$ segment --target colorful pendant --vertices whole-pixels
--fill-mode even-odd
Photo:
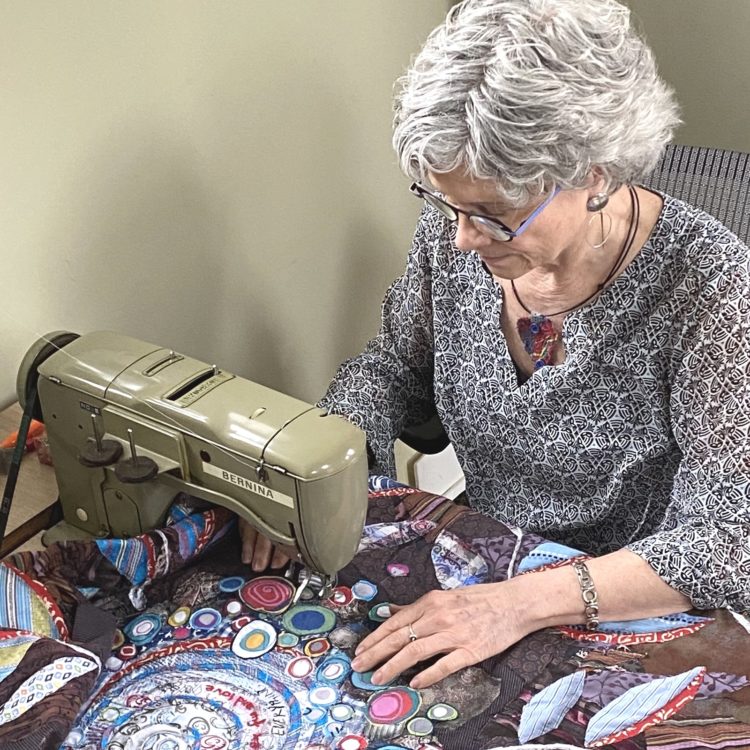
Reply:
[[[520,318],[517,323],[517,329],[526,351],[533,360],[535,369],[553,364],[558,345],[561,339],[561,333],[555,329],[550,319],[541,314],[534,314],[530,317]]]

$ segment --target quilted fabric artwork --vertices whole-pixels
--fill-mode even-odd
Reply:
[[[697,632],[676,640],[629,646],[597,641],[597,634],[553,629],[536,632],[501,653],[421,690],[409,688],[413,668],[386,686],[373,686],[371,675],[352,672],[351,659],[359,641],[390,616],[392,606],[412,602],[430,590],[509,578],[527,555],[544,541],[444,499],[382,478],[372,482],[363,544],[327,599],[303,598],[293,604],[294,587],[274,570],[259,574],[241,563],[239,537],[229,521],[197,526],[190,510],[177,510],[174,524],[139,538],[140,548],[106,544],[107,556],[92,542],[13,558],[25,579],[40,578],[49,591],[60,592],[74,642],[73,614],[88,606],[83,623],[93,622],[93,612],[108,613],[118,621],[113,648],[102,660],[103,670],[94,669],[57,678],[58,687],[20,714],[16,697],[71,659],[96,662],[95,657],[48,637],[31,643],[17,666],[0,681],[0,707],[16,717],[0,725],[0,749],[5,750],[199,749],[204,750],[486,750],[532,742],[582,747],[589,729],[594,743],[609,741],[606,732],[614,733],[617,750],[645,750],[643,730],[657,730],[657,718],[696,719],[696,736],[705,734],[706,721],[722,710],[733,723],[727,738],[739,737],[742,712],[750,707],[745,675],[750,672],[750,635],[722,612]],[[155,554],[147,563],[142,612],[132,605],[129,554],[135,559],[145,550]],[[704,649],[711,651],[713,671],[689,680]],[[181,537],[173,527],[193,518]],[[727,707],[727,692],[739,708],[735,715]],[[731,750],[720,743],[711,750]]]

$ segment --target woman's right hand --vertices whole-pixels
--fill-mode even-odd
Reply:
[[[251,566],[254,571],[262,571],[269,567],[276,568],[283,567],[291,558],[274,545],[272,541],[260,533],[246,520],[239,518],[239,530],[242,543],[242,562]]]

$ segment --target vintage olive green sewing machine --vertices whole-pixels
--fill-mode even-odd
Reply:
[[[44,337],[29,350],[19,371],[18,390],[22,397],[29,376],[38,377],[37,388],[57,478],[64,520],[47,532],[45,542],[84,537],[131,536],[162,526],[173,498],[180,491],[234,511],[297,558],[300,589],[309,584],[326,591],[357,550],[366,514],[367,465],[364,433],[343,418],[168,349],[111,332],[96,332],[79,336],[60,332]]]

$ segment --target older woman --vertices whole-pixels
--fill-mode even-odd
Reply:
[[[590,561],[495,583],[431,594],[398,611],[360,645],[354,666],[361,671],[380,665],[373,681],[386,682],[415,663],[439,656],[411,682],[421,688],[504,649],[529,633],[549,625],[631,619],[697,608],[750,607],[750,273],[747,247],[713,218],[673,198],[638,185],[654,166],[679,119],[672,94],[658,76],[650,51],[629,26],[629,12],[613,0],[466,0],[433,32],[405,78],[397,101],[394,143],[404,171],[416,181],[411,191],[425,202],[405,272],[386,293],[381,331],[362,354],[342,365],[322,404],[362,426],[381,471],[393,471],[392,444],[405,425],[418,422],[435,406],[465,471],[468,501],[480,511],[595,555]]]

